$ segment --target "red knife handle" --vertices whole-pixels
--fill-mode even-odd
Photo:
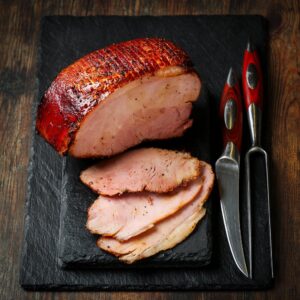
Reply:
[[[242,125],[243,119],[241,98],[241,94],[238,81],[232,69],[230,69],[228,77],[224,87],[220,103],[220,108],[219,112],[222,123],[222,127],[223,141],[225,147],[228,142],[233,142],[237,147],[241,151],[242,131]]]
[[[256,104],[262,111],[263,101],[263,82],[261,64],[256,50],[252,50],[250,46],[245,50],[243,62],[242,79],[242,84],[243,88],[244,100],[246,109],[247,111],[249,107],[252,103]]]

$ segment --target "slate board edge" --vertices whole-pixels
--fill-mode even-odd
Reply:
[[[27,249],[27,243],[26,241],[29,233],[30,225],[30,212],[31,184],[33,176],[34,160],[35,149],[36,131],[36,125],[37,109],[40,101],[39,96],[39,90],[40,84],[39,77],[36,73],[35,78],[36,86],[36,90],[34,94],[34,99],[32,103],[31,116],[31,122],[30,133],[32,138],[30,140],[28,154],[29,152],[29,162],[27,170],[27,185],[25,198],[24,209],[23,233],[22,246],[20,249],[20,257],[19,280],[19,284],[23,287],[22,279],[23,275]],[[40,29],[38,36],[37,57],[37,65],[36,69],[39,71],[42,63],[41,60],[41,35],[42,33]],[[41,26],[42,28],[45,18],[45,17],[41,17]]]
[[[157,285],[148,285],[146,284],[142,286],[140,285],[102,285],[100,288],[99,285],[63,285],[53,285],[49,284],[43,285],[31,285],[21,284],[23,289],[29,291],[166,291],[183,291],[187,292],[200,291],[240,291],[241,287],[229,285],[206,285],[205,288],[203,286],[185,285],[184,287],[180,287],[175,285],[163,285],[165,286]],[[275,280],[270,280],[270,282],[262,287],[256,287],[244,285],[242,290],[253,291],[263,291],[268,290],[272,288]]]

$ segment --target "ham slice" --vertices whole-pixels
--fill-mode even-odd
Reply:
[[[173,247],[182,241],[188,236],[189,236],[196,226],[199,221],[204,217],[206,211],[205,208],[197,208],[195,204],[195,199],[192,203],[183,208],[175,214],[160,222],[152,229],[144,233],[125,242],[121,242],[114,238],[108,237],[101,237],[97,242],[98,247],[118,257],[123,262],[130,264],[136,261],[153,255],[161,251],[169,249]]]
[[[191,62],[186,53],[169,41],[157,38],[144,38],[115,44],[91,53],[78,60],[60,72],[45,93],[39,106],[36,125],[38,132],[61,154],[68,154],[81,158],[110,156],[121,152],[145,140],[164,139],[180,136],[193,124],[190,118],[193,102],[198,98],[201,86],[200,79],[191,66]]]
[[[199,176],[204,164],[197,159],[190,156],[190,154],[176,151],[165,150],[154,148],[143,148],[141,149],[132,150],[120,155],[92,166],[81,173],[80,179],[93,190],[99,194],[111,196],[117,195],[126,192],[135,192],[146,191],[162,193],[171,191],[181,185],[185,185],[190,181],[194,180]]]
[[[194,229],[199,221],[205,216],[205,208],[202,206],[209,196],[213,186],[214,178],[211,168],[206,168],[204,176],[205,179],[202,188],[200,192],[193,201],[189,203],[172,215],[158,223],[151,229],[133,238],[123,242],[111,237],[101,237],[97,242],[98,247],[118,257],[123,262],[130,264],[136,261],[153,255],[159,252],[173,247],[184,240]]]
[[[100,196],[92,205],[88,211],[88,218],[86,226],[92,233],[108,236],[112,236],[121,241],[127,240],[153,227],[155,223],[173,214],[182,207],[193,200],[200,191],[203,184],[203,178],[199,177],[189,185],[178,189],[170,193],[160,194],[147,192],[135,193],[130,193],[115,197]]]

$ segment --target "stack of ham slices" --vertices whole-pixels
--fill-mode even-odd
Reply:
[[[144,148],[130,151],[95,165],[82,172],[80,177],[83,183],[95,191],[100,195],[88,210],[87,228],[92,233],[101,235],[96,244],[102,249],[117,256],[122,262],[131,263],[137,260],[148,257],[162,251],[173,247],[182,241],[192,232],[199,221],[206,214],[203,205],[207,199],[213,186],[214,176],[210,165],[192,157],[188,153],[152,148]]]
[[[58,153],[79,158],[89,158],[117,156],[101,162],[82,172],[81,180],[100,196],[89,209],[87,227],[92,233],[102,235],[97,243],[99,247],[119,257],[121,261],[128,263],[147,257],[176,245],[188,236],[205,213],[204,203],[207,199],[213,186],[214,177],[211,167],[186,153],[149,148],[136,150],[120,154],[126,150],[145,141],[167,139],[181,136],[192,124],[191,115],[193,104],[198,98],[201,88],[201,82],[186,52],[170,41],[158,38],[142,38],[111,45],[86,55],[61,71],[44,94],[38,109],[36,127],[39,133]]]

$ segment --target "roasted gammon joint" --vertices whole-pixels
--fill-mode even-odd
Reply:
[[[38,132],[61,154],[68,154],[80,158],[112,156],[140,143],[145,140],[166,139],[181,136],[192,124],[190,117],[193,102],[197,100],[200,92],[201,84],[200,79],[192,67],[192,63],[184,51],[169,41],[157,38],[143,38],[120,43],[95,51],[83,57],[61,71],[45,93],[39,106],[36,125]]]
[[[108,184],[106,191],[113,191],[114,196],[100,195],[88,210],[88,218],[86,226],[91,233],[101,235],[97,243],[100,248],[116,256],[125,263],[132,263],[136,261],[153,255],[159,252],[173,247],[188,237],[205,214],[204,204],[210,195],[214,181],[214,175],[210,165],[193,157],[186,153],[153,148],[143,149],[132,150],[115,158],[97,164],[82,172],[88,172],[87,186],[93,186],[88,181],[96,182],[97,188],[92,189],[101,191]],[[166,190],[156,187],[168,185],[171,181],[172,185],[171,192],[163,192]],[[151,178],[143,167],[152,168]],[[161,176],[163,169],[166,176]],[[165,158],[173,158],[171,162]],[[151,185],[151,180],[157,186]],[[116,171],[120,168],[120,174]]]

